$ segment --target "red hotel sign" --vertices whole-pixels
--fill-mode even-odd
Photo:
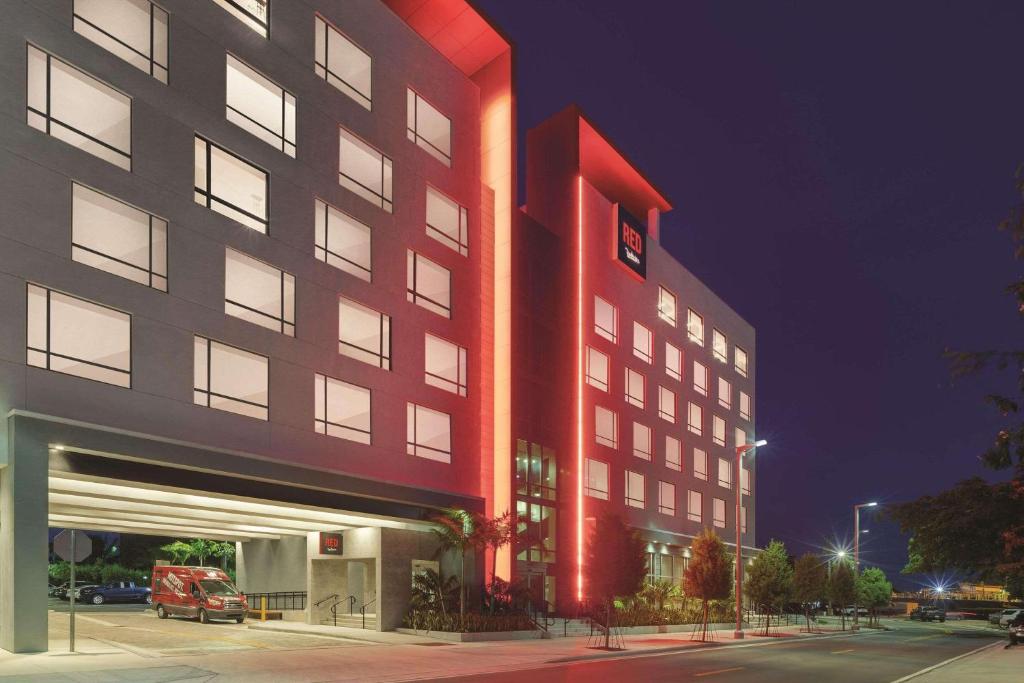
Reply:
[[[329,555],[343,555],[343,535],[340,533],[320,532],[320,540],[319,544],[320,554]]]
[[[627,213],[619,206],[618,211],[617,252],[618,260],[624,265],[641,278],[646,279],[646,231],[644,227]]]

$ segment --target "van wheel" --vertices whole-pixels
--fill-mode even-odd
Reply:
[[[168,618],[168,614],[162,604],[158,604],[156,609],[157,617],[161,619],[165,619]]]
[[[100,605],[104,603],[104,598],[102,595],[98,594],[93,596],[92,601],[93,605]]]
[[[209,618],[208,614],[205,609],[200,608],[198,612],[198,619],[200,623],[205,624],[209,624]]]
[[[236,623],[241,624],[245,621],[245,617],[244,616],[240,616],[235,619]]]

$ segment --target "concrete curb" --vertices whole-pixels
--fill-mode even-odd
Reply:
[[[999,645],[1006,645],[1002,640],[998,640],[986,645],[943,661],[905,676],[894,681],[891,683],[903,683],[924,675],[955,662]]]
[[[855,637],[873,634],[848,631],[834,634],[807,634],[790,638],[768,638],[752,642],[732,642],[720,644],[716,643],[694,646],[688,645],[647,648],[581,655],[556,659],[546,660],[546,664],[572,663],[614,658],[645,657],[667,654],[676,654],[684,652],[699,652],[713,650],[758,647],[809,639],[831,639],[843,637]]]

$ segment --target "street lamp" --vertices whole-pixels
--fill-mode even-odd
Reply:
[[[860,528],[859,521],[860,509],[866,507],[875,507],[879,504],[876,502],[870,502],[854,505],[854,518],[855,523],[854,532],[854,576],[855,582],[859,572],[859,546]],[[859,630],[859,611],[857,603],[857,592],[855,588],[854,595],[854,606],[853,624],[852,628],[854,631]]]
[[[735,523],[736,531],[735,566],[736,622],[736,629],[733,635],[734,639],[744,639],[744,634],[742,627],[742,566],[741,543],[741,522],[742,510],[741,506],[742,488],[741,483],[742,461],[743,455],[767,444],[767,440],[762,440],[735,446],[736,458],[735,470],[736,502]]]

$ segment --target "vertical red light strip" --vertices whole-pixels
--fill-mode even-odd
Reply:
[[[583,479],[584,473],[583,460],[583,425],[584,331],[583,272],[583,184],[582,175],[577,176],[577,263],[576,274],[577,296],[577,388],[576,404],[577,420],[576,428],[577,454],[577,519],[576,525],[577,547],[577,600],[581,601],[583,597]]]

